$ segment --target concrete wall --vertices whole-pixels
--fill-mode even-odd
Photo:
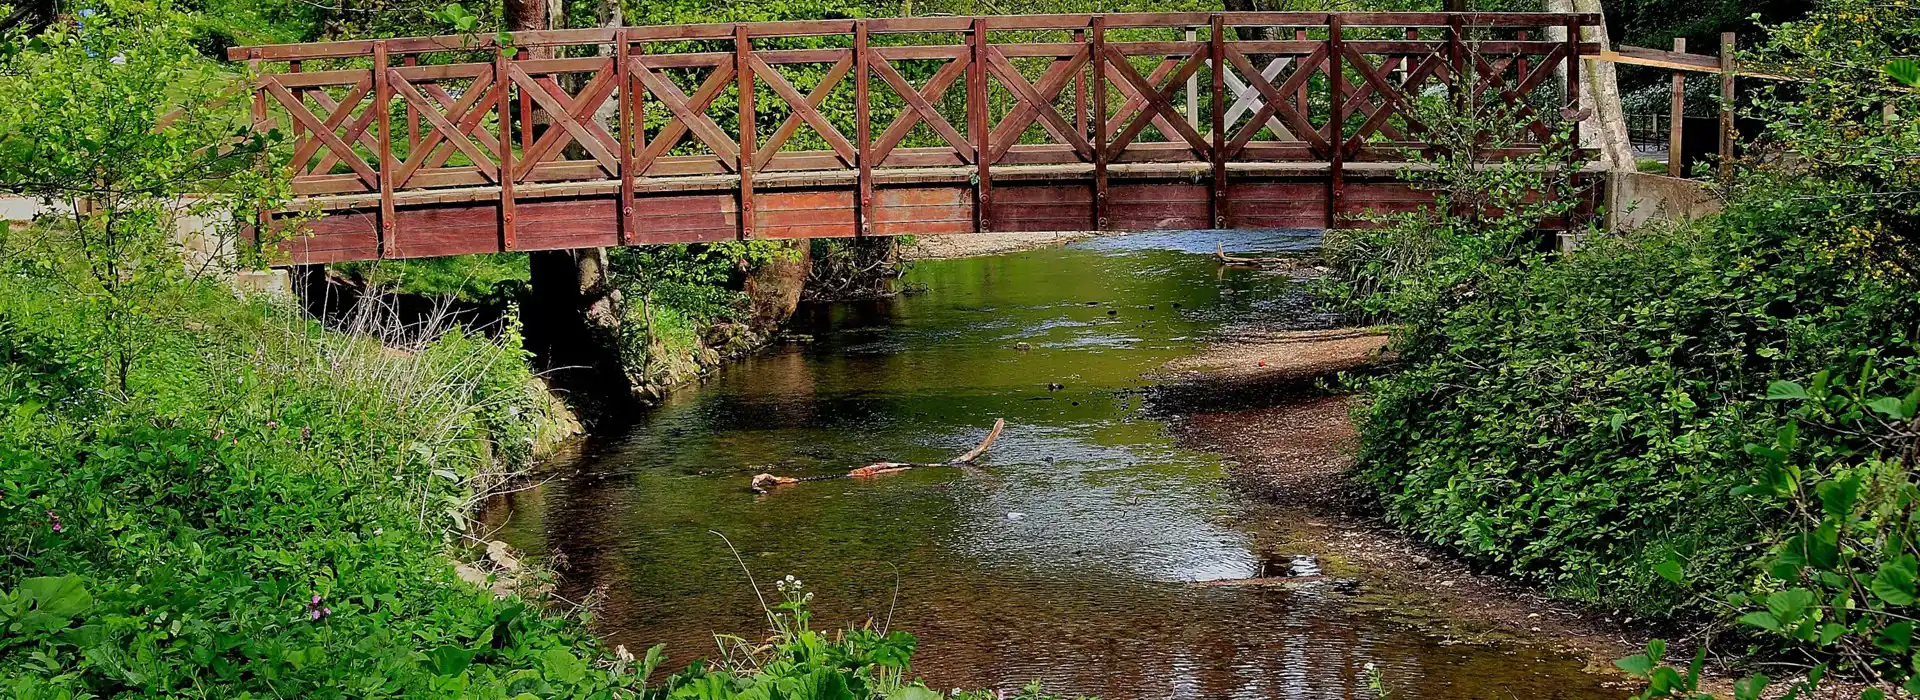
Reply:
[[[1720,211],[1722,203],[1701,182],[1646,173],[1617,171],[1609,174],[1607,190],[1607,207],[1608,229],[1612,231],[1628,231],[1653,222],[1678,223],[1698,219]]]
[[[219,233],[222,214],[215,212],[204,215],[185,213],[187,202],[182,201],[174,237],[183,249],[183,262],[190,271],[230,269],[233,240]],[[275,296],[291,296],[291,285],[287,269],[271,269],[267,270],[232,270],[229,274],[233,286],[242,293],[260,293]],[[11,196],[0,196],[0,221],[18,224],[28,223],[43,215],[71,215],[71,210],[63,211],[59,206],[49,206],[36,199]]]

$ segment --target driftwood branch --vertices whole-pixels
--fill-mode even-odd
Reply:
[[[985,438],[972,449],[943,463],[923,463],[877,462],[841,473],[806,477],[781,477],[769,473],[755,474],[750,483],[750,489],[757,493],[765,493],[773,487],[781,485],[841,478],[865,478],[900,472],[919,467],[957,466],[970,465],[985,453],[1001,434],[1005,425],[1004,419],[997,419]]]

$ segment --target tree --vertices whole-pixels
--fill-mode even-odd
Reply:
[[[285,183],[260,164],[272,135],[256,134],[245,121],[243,81],[204,62],[190,49],[183,15],[165,1],[115,0],[80,10],[72,23],[55,25],[9,60],[8,78],[0,82],[0,189],[40,199],[60,211],[59,220],[37,227],[44,237],[69,237],[79,259],[57,261],[75,292],[100,305],[107,322],[99,342],[112,361],[114,388],[125,392],[128,371],[139,352],[142,303],[169,281],[237,263],[231,256],[203,258],[188,267],[176,244],[177,224],[184,215],[210,222],[201,233],[230,244],[251,212],[285,194]]]

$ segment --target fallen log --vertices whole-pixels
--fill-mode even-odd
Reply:
[[[984,454],[1000,435],[1004,428],[1005,420],[997,418],[986,437],[972,449],[944,462],[932,463],[877,462],[850,470],[844,473],[802,477],[784,477],[766,473],[757,474],[750,480],[750,490],[756,493],[765,493],[775,486],[843,478],[868,478],[900,472],[919,467],[958,466],[971,464]]]

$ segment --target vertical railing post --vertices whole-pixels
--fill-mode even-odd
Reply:
[[[1668,158],[1668,176],[1679,178],[1683,176],[1683,162],[1684,158],[1683,135],[1685,100],[1685,74],[1681,71],[1674,71],[1671,77]],[[1685,37],[1676,37],[1673,42],[1673,52],[1685,54],[1687,41]]]
[[[614,54],[618,101],[620,146],[619,171],[621,186],[615,211],[619,219],[619,239],[624,244],[632,244],[635,235],[633,170],[634,164],[635,145],[633,134],[635,130],[633,84],[630,73],[630,39],[628,30],[622,27],[616,29],[615,36],[616,45]]]
[[[298,119],[292,119],[289,128],[294,141],[298,141],[304,133],[304,127]],[[288,73],[299,73],[303,71],[302,61],[288,61]],[[290,91],[296,98],[305,101],[304,89],[296,88]]]
[[[1582,109],[1582,96],[1584,88],[1581,77],[1581,22],[1576,14],[1567,18],[1566,23],[1568,109],[1578,116]],[[1581,150],[1581,133],[1585,118],[1575,118],[1571,132],[1573,142],[1569,145],[1567,161],[1566,191],[1553,193],[1556,197],[1572,195],[1581,190],[1578,186],[1581,168],[1584,164],[1584,155]],[[1575,236],[1580,214],[1579,204],[1575,204],[1562,215],[1563,225],[1569,245],[1578,245]]]
[[[1328,29],[1328,62],[1327,66],[1330,97],[1329,138],[1330,157],[1327,202],[1327,229],[1333,229],[1337,225],[1344,193],[1344,173],[1345,141],[1344,130],[1345,110],[1343,58],[1342,16],[1336,13],[1329,16]]]
[[[1737,37],[1734,32],[1722,32],[1720,46],[1721,100],[1719,118],[1719,177],[1724,182],[1731,177],[1734,152],[1734,139],[1735,127],[1733,105],[1735,98],[1735,73],[1736,69],[1735,52]]]
[[[1579,51],[1581,39],[1580,32],[1582,28],[1576,15],[1566,18],[1566,108],[1576,113],[1581,109],[1582,103],[1581,59]],[[1573,124],[1574,146],[1578,148],[1581,126],[1580,119]]]
[[[1227,183],[1225,127],[1224,113],[1226,104],[1224,20],[1222,14],[1216,13],[1210,16],[1210,71],[1211,75],[1210,124],[1211,141],[1210,148],[1211,172],[1209,206],[1210,225],[1217,229],[1226,229]],[[1248,79],[1265,79],[1258,76],[1253,76]]]
[[[1089,137],[1087,115],[1088,99],[1086,74],[1085,70],[1077,71],[1074,77],[1075,111],[1075,124],[1079,134],[1083,137]],[[1074,30],[1073,35],[1073,41],[1084,46],[1087,40],[1087,32],[1083,30]]]
[[[513,154],[512,140],[513,132],[513,106],[511,94],[511,73],[505,48],[496,48],[494,83],[498,133],[498,180],[500,184],[499,219],[499,246],[501,251],[511,251],[515,249],[516,239]]]
[[[413,107],[412,103],[409,101],[405,103],[407,107],[408,135],[408,157],[412,158],[418,149],[421,136],[421,113]],[[417,56],[413,55],[403,57],[403,65],[412,67],[417,65]]]
[[[1089,117],[1094,121],[1094,149],[1093,218],[1094,230],[1106,230],[1109,223],[1108,208],[1108,151],[1107,94],[1105,72],[1105,19],[1103,15],[1094,15],[1091,20],[1089,39],[1091,58],[1093,108]]]
[[[861,19],[856,21],[854,47],[855,82],[856,96],[857,186],[855,209],[856,235],[864,236],[869,234],[871,213],[873,202],[870,96],[869,30],[867,20]]]
[[[1307,81],[1303,81],[1297,89],[1295,97],[1297,104],[1297,111],[1304,120],[1310,113],[1310,88]],[[1295,29],[1295,41],[1304,42],[1309,39],[1308,31],[1304,29]],[[1300,67],[1306,59],[1305,55],[1295,59],[1297,69],[1305,69]],[[1253,77],[1247,76],[1247,80],[1251,81]]]
[[[1199,77],[1197,72],[1188,76],[1186,83],[1186,116],[1189,126],[1197,132],[1200,128],[1199,101]],[[1185,39],[1189,44],[1198,42],[1197,27],[1190,26],[1185,29]]]
[[[389,78],[389,62],[387,41],[381,40],[374,43],[372,61],[375,92],[375,99],[371,107],[377,128],[378,156],[377,173],[380,202],[376,247],[378,257],[384,258],[396,252],[395,229],[392,176],[394,172],[391,149],[391,118],[389,112],[392,90]]]
[[[534,122],[533,113],[534,105],[531,93],[523,89],[519,93],[519,129],[523,148],[531,147],[535,143]],[[523,61],[530,59],[532,54],[531,50],[521,50],[516,53],[514,60]],[[550,115],[550,117],[559,118],[565,115]]]
[[[988,34],[985,17],[977,17],[973,20],[968,42],[971,52],[967,78],[969,120],[974,146],[976,171],[974,192],[975,230],[979,232],[991,231],[992,227],[991,208],[992,204],[991,177],[992,145],[989,124],[988,85],[987,78]]]
[[[737,168],[740,180],[738,191],[738,222],[740,239],[745,240],[754,238],[753,167],[754,151],[757,145],[757,132],[754,99],[754,81],[751,60],[751,46],[747,24],[737,24],[734,28],[735,56],[738,99],[739,158]]]
[[[265,78],[259,49],[249,49],[248,65],[250,78],[254,81],[251,114],[251,129],[257,133],[264,127],[267,120],[267,93],[264,83]],[[251,233],[247,237],[258,253],[258,246],[271,232],[272,214],[263,207],[259,212]],[[265,168],[269,162],[264,152],[256,162],[256,167]],[[297,177],[299,172],[289,174],[293,177]],[[291,119],[293,123],[298,124],[298,119]]]

